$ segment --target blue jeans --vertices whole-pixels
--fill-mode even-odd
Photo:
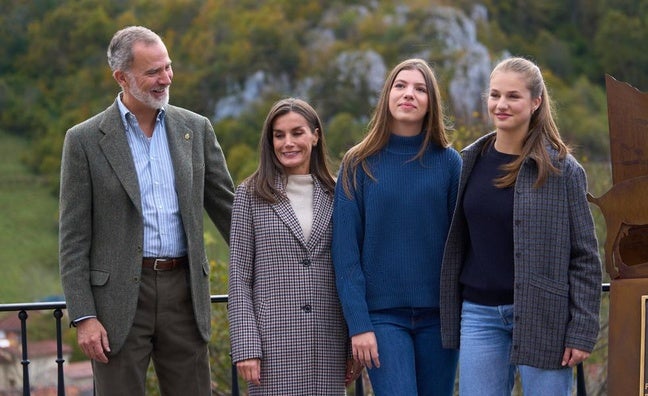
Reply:
[[[374,393],[378,396],[404,395],[435,396],[453,396],[458,351],[442,348],[440,336],[440,321],[438,309],[398,308],[371,312],[370,316],[377,341],[379,358],[381,366],[368,371]]]
[[[510,363],[510,352],[512,343],[513,321],[513,305],[486,306],[464,301],[462,307],[460,348],[459,357],[459,385],[460,395],[510,396],[514,385],[516,368],[520,372],[524,396],[543,395],[572,396],[573,370],[569,367],[564,369],[550,370],[521,365],[516,367]]]

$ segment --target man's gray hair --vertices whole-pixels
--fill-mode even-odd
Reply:
[[[130,26],[117,31],[114,35],[108,47],[107,53],[108,63],[113,72],[119,70],[124,71],[128,71],[132,64],[133,60],[133,53],[132,49],[135,43],[142,42],[148,45],[158,43],[163,43],[161,38],[155,33],[146,27],[138,26]]]

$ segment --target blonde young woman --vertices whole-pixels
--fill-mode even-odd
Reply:
[[[260,141],[260,159],[258,169],[237,188],[234,199],[230,243],[229,294],[228,310],[232,356],[240,375],[248,382],[250,395],[344,395],[346,386],[358,377],[361,367],[349,360],[349,341],[336,290],[330,249],[331,245],[334,180],[328,168],[322,123],[314,109],[304,101],[288,97],[275,103],[267,116]]]
[[[456,368],[456,351],[441,348],[439,319],[439,276],[443,250],[454,207],[461,163],[459,154],[448,146],[439,91],[434,74],[425,61],[418,59],[409,59],[396,66],[388,76],[365,138],[345,154],[335,194],[333,252],[338,291],[351,337],[353,356],[367,367],[375,395],[452,395]]]
[[[456,210],[448,239],[441,277],[441,317],[444,346],[459,348],[460,395],[511,395],[516,369],[520,373],[524,395],[571,395],[573,367],[588,357],[597,340],[601,274],[600,262],[592,217],[586,199],[586,177],[583,169],[569,152],[553,120],[551,102],[539,68],[526,58],[510,58],[499,63],[491,73],[486,106],[496,130],[479,139],[462,151],[463,165]]]

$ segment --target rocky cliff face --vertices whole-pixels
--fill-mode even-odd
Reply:
[[[484,6],[475,6],[469,16],[458,8],[435,6],[414,12],[408,6],[398,6],[381,21],[385,28],[397,32],[406,30],[405,25],[414,24],[415,37],[394,40],[394,44],[404,48],[389,48],[400,55],[398,61],[411,57],[418,57],[428,60],[435,71],[446,100],[449,113],[462,122],[469,123],[477,115],[483,118],[484,108],[482,95],[486,88],[492,64],[488,50],[477,38],[477,25],[487,21],[487,12]],[[297,96],[316,102],[323,94],[349,100],[350,96],[361,95],[369,108],[375,105],[385,77],[391,67],[376,48],[354,48],[342,45],[335,23],[340,14],[353,15],[355,25],[370,17],[373,11],[370,5],[353,5],[343,9],[329,10],[320,20],[319,25],[310,27],[304,34],[309,37],[308,52],[315,59],[325,59],[327,72],[323,74],[313,74],[295,81],[284,75],[272,75],[260,69],[251,74],[243,84],[231,86],[229,95],[219,100],[215,106],[213,119],[217,120],[227,117],[236,117],[260,97],[274,93],[283,96]]]

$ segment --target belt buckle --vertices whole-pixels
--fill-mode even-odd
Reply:
[[[166,269],[158,268],[158,262],[162,263],[170,261],[168,259],[164,259],[156,258],[154,262],[153,269],[156,271],[166,271]]]

